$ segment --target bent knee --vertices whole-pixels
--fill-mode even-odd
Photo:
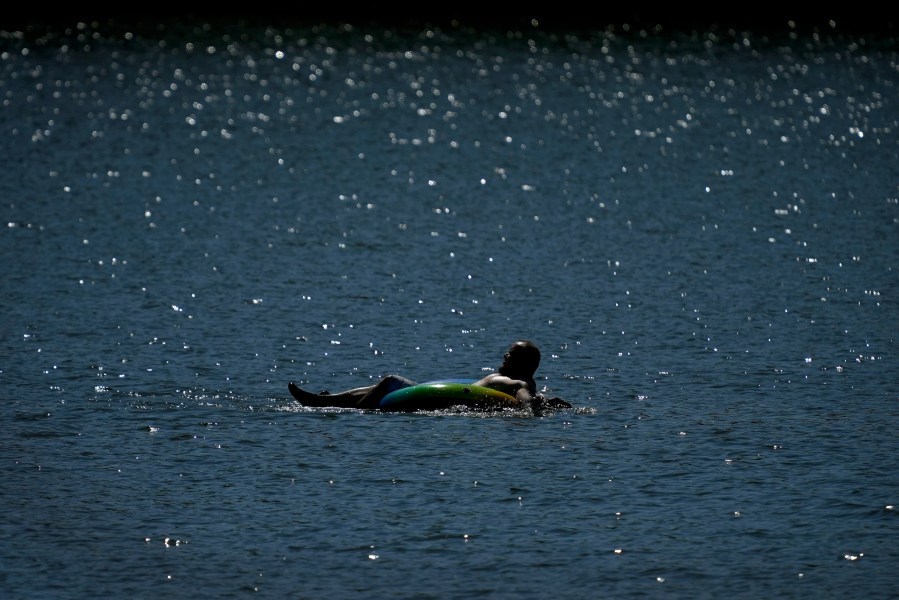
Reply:
[[[381,385],[383,385],[386,393],[390,393],[399,389],[416,385],[414,382],[404,377],[396,375],[388,375],[382,380]]]

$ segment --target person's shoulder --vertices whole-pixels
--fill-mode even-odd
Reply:
[[[491,383],[497,380],[498,377],[503,377],[497,373],[491,373],[477,380],[473,385],[482,386],[486,386]]]

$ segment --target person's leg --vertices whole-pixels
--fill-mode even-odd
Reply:
[[[369,391],[376,386],[370,386],[348,390],[337,394],[330,394],[326,392],[319,394],[308,392],[300,388],[291,382],[288,386],[292,396],[299,402],[305,406],[318,407],[330,407],[355,408],[359,400]]]
[[[394,375],[388,375],[381,380],[378,384],[368,389],[357,402],[356,408],[378,408],[381,400],[390,393],[396,390],[415,385],[415,382],[400,376]]]
[[[293,397],[304,406],[317,407],[364,408],[378,408],[381,399],[390,392],[416,384],[410,380],[396,375],[388,375],[376,385],[356,388],[335,394],[324,393],[316,394],[303,390],[291,382],[288,387]]]

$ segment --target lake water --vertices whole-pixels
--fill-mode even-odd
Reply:
[[[604,27],[576,32],[527,24],[504,28],[201,24],[152,27],[73,22],[0,35],[2,324],[0,431],[0,588],[5,598],[156,597],[585,598],[590,597],[893,598],[899,588],[899,302],[899,47],[893,34],[826,27],[749,30]],[[520,414],[394,414],[300,407],[289,398],[287,382],[338,392],[396,372],[416,380],[480,376],[496,367],[509,343],[532,338],[544,351],[537,386],[575,406],[537,419]]]

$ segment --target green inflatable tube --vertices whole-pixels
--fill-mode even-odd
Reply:
[[[399,389],[388,394],[379,402],[379,409],[384,411],[407,412],[422,410],[439,410],[457,406],[482,409],[490,408],[517,407],[519,402],[512,396],[494,389],[453,381],[446,382],[430,382]]]

